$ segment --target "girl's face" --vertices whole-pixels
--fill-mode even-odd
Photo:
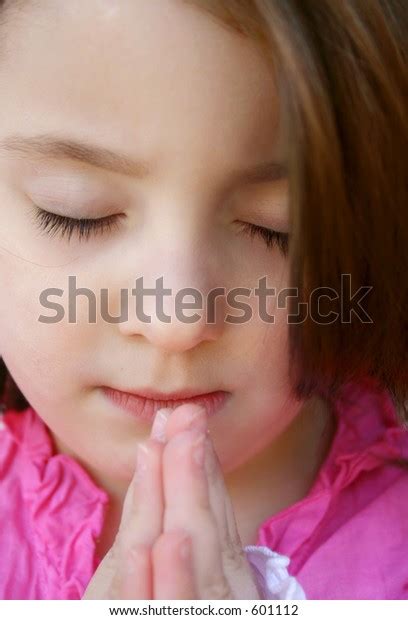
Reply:
[[[245,463],[283,432],[303,404],[292,399],[288,378],[287,312],[276,308],[276,297],[268,296],[265,310],[276,317],[273,325],[260,316],[261,299],[253,293],[267,275],[266,285],[278,291],[288,285],[289,263],[277,245],[269,247],[260,235],[251,237],[242,222],[287,233],[289,224],[287,181],[281,173],[285,164],[284,139],[280,132],[276,91],[270,69],[253,44],[181,0],[53,1],[15,11],[1,35],[0,88],[2,95],[0,129],[0,354],[29,402],[49,426],[58,441],[96,472],[120,480],[129,480],[134,470],[136,444],[147,436],[150,428],[107,400],[102,391],[103,385],[124,390],[152,389],[165,393],[190,389],[200,392],[223,390],[232,393],[226,407],[210,420],[210,430],[225,473]],[[199,313],[199,322],[187,322],[175,314],[175,294],[184,287],[195,288],[205,299],[211,289],[222,287],[226,295],[216,302],[216,323],[207,321],[205,309],[184,310],[184,317]],[[66,218],[116,217],[114,223],[80,238],[74,229],[70,238],[48,221],[35,216],[35,206]],[[153,319],[149,324],[136,315],[131,289],[142,275],[145,288],[152,288],[159,277],[172,294],[164,297],[163,311],[171,322],[160,320],[153,295],[144,298],[143,311]],[[251,297],[236,297],[252,307],[252,318],[234,325],[226,316],[242,317],[244,311],[227,304],[226,293],[237,286],[252,289]],[[106,290],[112,317],[124,309],[120,291],[127,289],[129,318],[118,323],[106,321],[100,315],[101,288]],[[96,321],[90,322],[88,298],[69,294],[68,276],[76,276],[75,287],[90,289],[97,298]],[[53,323],[40,322],[38,317],[55,317],[56,312],[40,302],[40,294],[50,288],[62,291],[48,299],[64,308],[64,317]],[[276,163],[256,178],[244,173],[266,162]],[[77,317],[69,321],[68,308],[76,305]],[[54,140],[65,144],[64,156],[54,144]],[[83,143],[87,148],[73,148],[72,143]]]

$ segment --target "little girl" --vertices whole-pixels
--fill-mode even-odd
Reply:
[[[1,0],[0,5],[0,279],[0,391],[3,415],[0,431],[0,597],[4,599],[301,599],[408,599],[408,434],[405,426],[408,398],[408,300],[407,135],[407,4],[392,0],[73,0]]]

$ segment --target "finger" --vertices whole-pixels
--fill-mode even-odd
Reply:
[[[139,443],[137,449],[137,461],[135,473],[127,492],[124,502],[123,512],[118,534],[127,536],[130,530],[133,534],[135,543],[145,544],[152,544],[161,531],[161,525],[163,514],[162,458],[163,450],[163,444],[153,439],[148,439]]]
[[[160,535],[162,528],[163,511],[162,460],[164,430],[171,410],[162,409],[155,417],[152,427],[150,439],[138,444],[136,470],[125,498],[122,517],[118,534],[117,554],[120,558],[115,578],[116,588],[122,592],[124,598],[151,599],[153,591],[153,574],[151,554],[151,550],[155,541]]]
[[[240,594],[240,598],[255,599],[259,598],[259,593],[253,582],[252,570],[247,559],[238,530],[232,502],[225,483],[223,472],[210,435],[206,439],[206,456],[205,465],[208,483],[210,505],[217,524],[224,571],[230,582],[234,584],[234,590]],[[204,408],[197,405],[191,405],[185,404],[175,409],[166,426],[166,434],[168,439],[175,436],[178,432],[193,425],[197,428],[207,429],[207,416]]]
[[[148,600],[152,598],[153,588],[153,570],[151,552],[151,547],[144,545],[135,545],[126,552],[125,561],[121,565],[124,569],[120,571],[119,586],[119,596],[114,597],[125,600]]]
[[[166,431],[167,423],[173,411],[171,408],[162,408],[156,412],[151,431],[151,438],[155,439],[160,442],[165,443],[166,439]]]
[[[153,585],[151,550],[154,543],[161,532],[163,512],[162,461],[163,443],[150,439],[138,445],[135,472],[127,490],[122,511],[121,520],[114,543],[98,567],[85,593],[84,598],[100,598],[102,591],[111,599],[152,599]]]
[[[182,530],[187,532],[191,537],[193,545],[193,562],[197,593],[200,599],[229,599],[233,598],[229,584],[224,573],[216,521],[211,508],[209,497],[207,478],[205,471],[204,454],[205,432],[192,430],[180,432],[169,440],[163,450],[163,486],[165,507],[163,523],[163,531]]]
[[[206,410],[202,405],[185,403],[185,404],[179,406],[172,411],[166,409],[166,411],[170,411],[171,413],[168,417],[165,429],[166,440],[170,439],[180,432],[190,429],[195,428],[203,430],[204,432],[208,430],[208,423]]]
[[[163,505],[162,460],[163,444],[155,440],[148,439],[138,445],[136,470],[125,498],[122,518],[114,545],[117,558],[117,570],[114,581],[114,587],[120,591],[124,590],[129,598],[148,600],[152,598],[153,585],[152,568],[150,555],[154,542],[161,532],[164,509]],[[134,570],[130,569],[134,564]]]
[[[141,547],[131,553],[123,554],[119,553],[118,546],[114,544],[105,556],[97,568],[83,595],[82,600],[90,599],[97,600],[137,599],[146,600],[151,596],[152,588],[152,576],[150,547]]]
[[[154,599],[163,600],[180,600],[197,599],[197,595],[194,580],[194,571],[192,555],[192,546],[190,538],[183,532],[174,531],[164,533],[157,539],[153,548],[152,556],[153,562],[153,591]]]
[[[207,441],[206,470],[209,486],[210,503],[216,519],[221,538],[222,547],[227,560],[230,556],[233,561],[238,553],[244,555],[231,501],[227,491],[220,463],[210,436]],[[167,423],[165,431],[168,440],[181,431],[193,426],[207,430],[207,418],[204,407],[186,404],[176,408]]]
[[[227,488],[220,463],[210,436],[206,437],[206,450],[205,467],[208,483],[210,505],[217,524],[224,571],[229,581],[233,586],[235,598],[246,599],[259,599],[259,592],[253,580],[253,575],[251,567],[247,559],[239,533],[231,498]]]
[[[136,544],[153,543],[162,531],[162,521],[164,509],[163,504],[162,466],[163,443],[165,439],[165,427],[172,410],[163,408],[157,412],[152,426],[150,438],[138,444],[137,451],[137,459],[135,473],[125,498],[122,518],[123,528],[140,528],[141,540],[135,540]]]

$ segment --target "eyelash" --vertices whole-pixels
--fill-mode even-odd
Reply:
[[[280,232],[250,223],[244,222],[239,222],[241,227],[241,231],[253,238],[256,236],[260,236],[265,242],[268,248],[273,248],[276,244],[284,256],[287,256],[289,248],[289,234]]]
[[[52,213],[35,206],[36,210],[35,216],[41,228],[52,236],[59,234],[63,239],[66,234],[69,242],[74,232],[78,234],[79,240],[88,240],[92,234],[99,235],[110,231],[118,225],[118,220],[120,216],[116,215],[108,216],[103,218],[91,219],[86,218],[80,219],[71,218]],[[282,253],[286,256],[288,252],[289,238],[289,234],[280,232],[270,229],[245,222],[239,222],[241,231],[253,238],[258,235],[264,240],[268,248],[273,248],[276,244]]]
[[[92,234],[98,235],[106,232],[110,232],[112,228],[117,227],[118,223],[119,215],[113,215],[101,218],[93,219],[84,218],[80,219],[71,218],[63,216],[35,207],[36,211],[35,216],[40,228],[51,235],[60,235],[63,239],[66,235],[69,242],[74,232],[77,233],[79,240],[88,240]]]

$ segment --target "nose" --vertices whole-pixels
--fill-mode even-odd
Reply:
[[[156,279],[152,286],[147,286],[143,277],[135,281],[129,301],[128,320],[119,324],[122,334],[129,337],[134,336],[142,336],[156,348],[167,352],[181,353],[196,348],[200,343],[215,341],[220,337],[225,309],[225,297],[219,288],[217,297],[212,292],[186,286],[181,288],[167,287],[165,279],[161,277]]]

